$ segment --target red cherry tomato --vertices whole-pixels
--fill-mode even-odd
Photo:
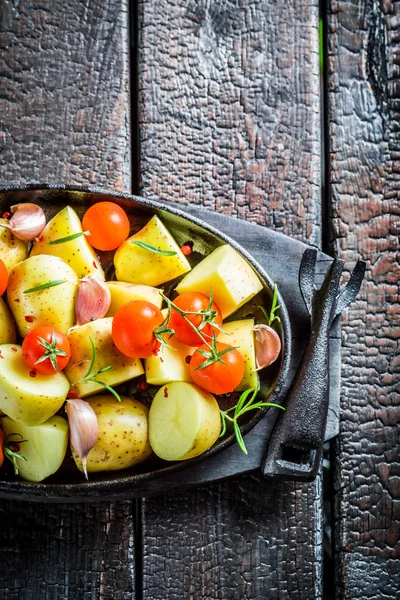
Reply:
[[[222,362],[215,362],[201,369],[195,370],[204,363],[208,358],[199,352],[202,351],[209,351],[208,346],[204,345],[195,351],[190,362],[190,375],[195,384],[207,391],[214,394],[224,394],[233,391],[239,384],[243,378],[245,369],[244,360],[242,356],[237,349],[232,349],[221,356]],[[219,353],[229,348],[229,345],[222,343],[217,343],[216,348]]]
[[[169,327],[175,331],[175,338],[181,342],[191,346],[201,346],[204,342],[198,334],[185,320],[176,310],[172,309]],[[180,295],[174,300],[174,304],[183,311],[194,312],[206,311],[209,305],[209,297],[201,293],[195,292],[187,292]],[[194,326],[199,327],[204,319],[206,324],[200,329],[201,333],[209,343],[211,341],[214,332],[217,337],[220,331],[209,322],[207,315],[196,314],[192,315],[189,314],[185,316]],[[220,326],[222,325],[222,315],[217,305],[213,302],[210,310],[213,314],[213,321]]]
[[[66,336],[52,327],[42,326],[31,330],[24,339],[22,345],[22,352],[25,362],[30,368],[43,375],[52,375],[63,370],[67,364],[71,355],[71,351],[69,342]]]
[[[131,301],[119,308],[114,316],[112,326],[112,335],[114,343],[120,351],[127,356],[135,358],[146,358],[157,352],[161,344],[159,340],[155,337],[154,332],[163,322],[164,318],[159,308],[153,304],[147,301]]]
[[[88,231],[91,233],[87,237],[88,242],[95,248],[99,250],[113,250],[119,247],[129,236],[130,226],[129,220],[124,210],[118,205],[112,202],[105,201],[94,204],[86,211],[82,221],[82,226],[84,231]]]
[[[3,261],[0,258],[0,296],[4,293],[7,287],[8,283],[8,272],[6,267]]]

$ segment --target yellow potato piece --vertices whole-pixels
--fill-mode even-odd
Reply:
[[[45,479],[57,471],[61,466],[65,456],[68,445],[68,434],[69,430],[67,420],[59,416],[55,415],[42,424],[31,427],[15,421],[8,417],[3,418],[1,421],[2,427],[6,435],[13,433],[18,433],[22,436],[21,438],[15,437],[15,440],[21,439],[28,440],[21,445],[21,453],[27,460],[17,459],[19,474],[24,480],[35,482],[39,482]]]
[[[30,255],[46,254],[56,256],[66,261],[74,270],[79,278],[93,274],[103,280],[105,279],[104,273],[100,262],[93,249],[88,242],[86,236],[81,236],[70,241],[58,244],[50,244],[48,243],[83,231],[81,222],[77,214],[70,206],[66,206],[48,222],[41,234],[41,241],[34,244]]]
[[[21,346],[12,344],[0,345],[0,410],[15,420],[29,426],[39,425],[54,415],[62,405],[70,388],[69,382],[63,372],[52,375],[42,375],[31,370],[26,364],[23,358]]]
[[[170,382],[177,381],[192,382],[189,371],[189,364],[186,359],[194,353],[195,349],[180,342],[173,337],[168,340],[168,343],[174,350],[164,346],[159,352],[157,356],[151,356],[145,359],[145,371],[147,383],[155,385],[162,385]]]
[[[16,341],[16,329],[14,321],[8,308],[2,298],[0,298],[0,344],[12,343]]]
[[[193,384],[182,382],[173,382],[161,387],[154,397],[149,414],[149,436],[150,444],[154,452],[161,458],[168,461],[183,460],[195,457],[205,452],[215,443],[219,436],[221,428],[220,410],[217,402],[213,396]]]
[[[245,371],[241,383],[237,386],[236,391],[243,391],[252,388],[258,387],[258,374],[256,370],[255,347],[253,330],[254,324],[254,319],[245,319],[222,324],[224,332],[221,332],[218,337],[218,341],[237,348],[244,360],[245,366]]]
[[[228,245],[224,245],[219,247],[194,267],[191,272],[186,275],[178,285],[176,289],[179,294],[192,291],[200,292],[208,296],[212,289],[213,299],[220,309],[223,317],[227,317],[257,294],[263,287],[261,282],[252,268],[234,248]]]
[[[72,385],[84,377],[88,370],[92,356],[91,337],[95,348],[95,359],[92,371],[96,371],[111,366],[110,370],[101,373],[95,378],[110,386],[114,386],[123,383],[144,373],[143,365],[139,359],[127,357],[118,350],[112,339],[112,318],[103,318],[71,329],[67,336],[71,347],[71,357],[65,369],[65,373]],[[102,385],[90,381],[86,381],[73,386],[73,390],[82,398],[105,389]]]
[[[150,302],[160,308],[162,304],[163,300],[160,294],[160,289],[150,286],[133,284],[121,281],[111,281],[106,282],[111,294],[111,301],[109,309],[106,316],[110,317],[114,316],[117,310],[122,306],[130,301],[144,300]]]
[[[13,266],[26,259],[28,255],[28,243],[17,238],[7,229],[3,227],[0,227],[0,258],[4,263],[9,272]],[[5,219],[0,218],[0,224],[9,222]]]
[[[78,286],[78,278],[74,270],[58,257],[46,255],[33,256],[18,264],[10,271],[7,292],[8,304],[15,320],[21,337],[27,336],[28,330],[40,326],[51,326],[65,334],[75,324],[75,298]],[[25,293],[29,290],[47,282],[63,281],[60,284],[37,291]]]
[[[142,403],[122,395],[120,403],[111,395],[99,395],[87,400],[94,410],[97,416],[99,429],[98,438],[95,445],[89,453],[87,459],[87,471],[92,472],[118,470],[129,468],[145,460],[152,452],[148,439],[148,409]],[[71,448],[73,457],[78,467],[82,471],[82,463],[75,451]]]
[[[188,261],[167,229],[156,215],[145,225],[145,227],[125,241],[117,250],[114,257],[114,261],[117,279],[127,282],[152,286],[157,286],[189,271],[191,267]],[[171,251],[175,253],[171,256],[166,256],[149,251],[133,243],[137,241],[145,243],[165,251]]]

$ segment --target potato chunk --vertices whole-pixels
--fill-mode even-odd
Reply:
[[[40,236],[41,241],[35,243],[32,249],[31,256],[42,254],[46,254],[56,256],[66,261],[74,270],[79,278],[92,274],[104,280],[104,273],[99,260],[96,255],[93,249],[88,242],[86,236],[83,235],[70,241],[58,244],[50,244],[50,242],[64,238],[74,234],[82,232],[82,227],[81,222],[78,216],[70,206],[66,206],[49,221]]]
[[[137,285],[121,281],[111,281],[106,282],[111,294],[111,301],[109,309],[106,316],[110,317],[114,316],[118,309],[125,304],[131,301],[142,300],[146,300],[160,308],[163,300],[160,294],[160,289],[154,287],[143,285]]]
[[[245,319],[223,324],[224,332],[219,333],[218,341],[237,348],[240,353],[243,357],[245,365],[245,372],[241,383],[237,386],[236,391],[243,391],[252,388],[258,387],[258,375],[256,371],[255,347],[253,330],[254,324],[254,319]]]
[[[6,435],[14,433],[20,434],[22,438],[15,437],[15,442],[19,439],[28,440],[21,445],[21,453],[27,460],[17,459],[19,474],[24,480],[35,482],[39,482],[45,479],[57,471],[61,466],[65,456],[68,445],[68,422],[62,417],[56,415],[39,425],[30,427],[6,417],[1,420],[2,427]]]
[[[98,375],[97,379],[111,386],[118,385],[144,373],[142,364],[139,359],[127,357],[118,350],[112,339],[112,318],[102,318],[71,329],[67,336],[71,347],[71,357],[65,369],[66,376],[72,384],[83,378],[87,373],[92,356],[91,338],[95,347],[95,359],[92,371],[99,370],[111,365],[111,369]],[[89,381],[76,384],[72,389],[82,398],[105,389],[100,384]]]
[[[145,227],[125,241],[118,249],[115,254],[114,259],[117,279],[133,283],[151,286],[157,286],[189,271],[191,267],[188,261],[167,229],[156,215],[145,225]],[[155,253],[137,245],[133,242],[142,242],[164,251],[176,253],[168,256]]]
[[[68,380],[62,371],[53,375],[42,375],[31,370],[26,364],[23,358],[21,346],[10,344],[0,345],[0,409],[11,418],[24,424],[30,426],[38,425],[47,420],[57,412],[64,402],[70,387]]]
[[[8,304],[16,322],[20,334],[23,338],[28,333],[28,329],[40,326],[51,326],[65,334],[75,321],[75,298],[78,286],[78,278],[74,270],[58,257],[46,255],[33,256],[18,264],[10,271],[7,292]],[[28,293],[31,289],[46,283],[51,283],[57,281],[63,282],[56,285]]]
[[[0,258],[4,263],[9,272],[13,266],[26,259],[28,255],[28,243],[15,237],[11,231],[3,227],[0,227]],[[5,219],[0,218],[0,223],[6,223],[9,222]]]
[[[235,249],[228,245],[221,245],[192,269],[182,280],[178,285],[176,289],[179,294],[192,291],[200,292],[209,296],[212,289],[213,299],[220,309],[223,317],[227,317],[249,300],[262,289],[262,284],[253,269]]]
[[[189,459],[199,455],[206,451],[215,443],[219,436],[221,428],[220,410],[217,402],[213,396],[193,384],[182,382],[172,382],[162,387],[154,397],[149,414],[149,437],[151,446],[154,452],[161,458],[169,461]]]
[[[0,344],[12,343],[16,341],[16,327],[10,312],[8,308],[2,298],[0,296]]]
[[[121,402],[117,401],[114,396],[105,394],[96,396],[87,400],[94,410],[97,416],[99,428],[98,433],[98,438],[95,445],[89,453],[87,459],[87,473],[93,472],[125,469],[133,466],[145,460],[152,452],[148,439],[148,409],[142,403],[125,396],[121,396]],[[78,467],[82,472],[82,462],[72,448],[72,455]]]

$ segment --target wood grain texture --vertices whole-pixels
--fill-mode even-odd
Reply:
[[[318,5],[312,1],[267,3],[260,0],[217,0],[196,2],[147,0],[138,2],[139,105],[141,186],[143,194],[186,204],[195,204],[274,228],[302,240],[320,245],[320,154],[319,138]],[[273,484],[256,476],[245,477],[205,489],[144,500],[142,508],[143,530],[143,599],[148,600],[191,600],[283,598],[318,600],[321,596],[321,479],[309,485]]]
[[[290,0],[286,2],[265,2],[261,0],[159,0],[140,0],[138,4],[139,19],[139,103],[141,187],[146,194],[181,203],[196,204],[255,222],[318,245],[320,238],[320,116],[318,63],[318,2],[314,0]]]
[[[360,255],[368,264],[366,280],[359,297],[343,321],[342,378],[342,398],[340,435],[335,446],[335,535],[337,558],[337,597],[364,600],[371,598],[395,599],[400,597],[400,489],[399,420],[400,363],[399,356],[400,312],[398,282],[400,278],[399,255],[399,210],[400,188],[399,147],[400,89],[399,85],[400,7],[398,2],[370,0],[354,0],[343,2],[331,2],[329,18],[329,88],[331,151],[332,241],[338,255],[352,265]]]
[[[0,148],[2,164],[0,179],[2,183],[33,182],[98,184],[108,188],[129,191],[131,186],[130,147],[129,64],[127,0],[91,0],[68,2],[53,2],[49,0],[21,1],[3,0],[0,4]]]
[[[130,146],[128,76],[128,43],[127,2],[123,0],[90,0],[65,3],[40,0],[35,2],[3,0],[0,4],[0,61],[0,180],[5,183],[22,183],[38,181],[71,183],[96,183],[130,192]],[[66,600],[95,599],[118,600],[135,598],[133,502],[86,505],[45,505],[22,502],[0,501],[0,598],[11,600],[61,599]]]

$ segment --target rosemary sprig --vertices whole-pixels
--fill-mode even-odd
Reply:
[[[21,438],[24,437],[19,433],[9,433],[6,438],[3,445],[4,454],[7,459],[10,460],[13,465],[14,471],[17,476],[19,473],[19,467],[17,461],[19,459],[27,461],[26,457],[19,451],[19,445],[23,443],[29,441],[24,439],[18,440],[12,440],[11,438],[18,436]],[[18,449],[13,448],[13,446],[18,446]]]
[[[275,320],[280,323],[281,319],[276,313],[280,307],[281,306],[277,304],[278,300],[278,296],[277,295],[278,291],[278,287],[275,283],[274,287],[272,304],[269,315],[263,306],[259,306],[259,307],[263,313],[267,321],[267,325],[270,326]]]
[[[72,387],[82,383],[91,382],[100,385],[110,392],[120,403],[121,399],[117,392],[110,386],[104,382],[97,379],[97,376],[102,373],[106,372],[112,369],[111,365],[100,369],[93,371],[95,360],[96,352],[93,340],[91,336],[89,336],[89,340],[91,345],[91,360],[86,375],[79,380],[73,383]]]
[[[83,232],[78,232],[65,237],[59,238],[46,243],[48,244],[46,245],[53,245],[65,243],[73,240],[78,238],[82,236],[86,236],[90,235],[90,231],[81,231]]]
[[[224,411],[220,410],[221,418],[221,432],[219,438],[225,435],[227,428],[227,420],[233,424],[233,428],[237,443],[246,456],[248,454],[238,422],[238,419],[247,412],[265,407],[275,407],[284,410],[284,407],[274,403],[268,403],[260,401],[255,401],[259,390],[259,384],[258,387],[248,389],[242,393],[236,405]],[[228,415],[233,411],[233,416]]]
[[[177,252],[173,251],[164,250],[144,242],[133,240],[130,243],[138,246],[143,249],[153,253],[165,256],[173,256],[177,255]]]
[[[32,288],[27,289],[22,293],[27,294],[28,294],[46,289],[65,283],[68,280],[64,279],[62,280],[55,280],[44,283]]]

